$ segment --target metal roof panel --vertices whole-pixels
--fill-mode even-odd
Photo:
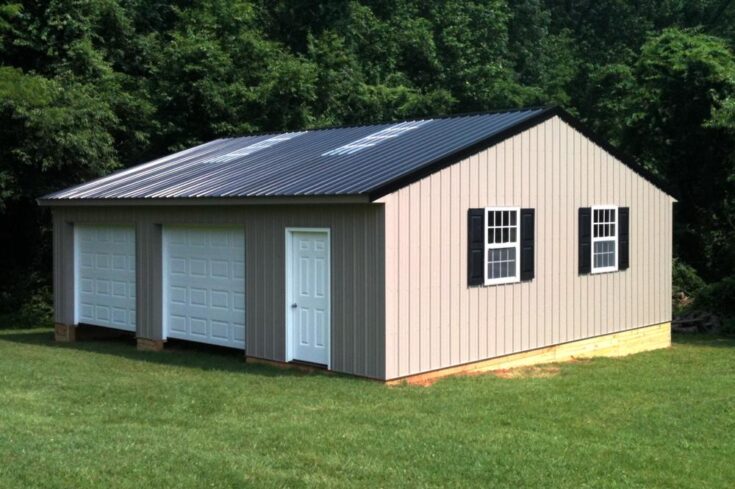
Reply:
[[[572,118],[559,109],[540,108],[470,115],[420,119],[413,121],[257,135],[220,139],[45,196],[40,201],[74,201],[86,199],[129,199],[320,196],[373,195],[423,173],[455,156],[506,137],[555,115]],[[413,128],[401,131],[407,125]],[[366,139],[371,145],[364,147]]]

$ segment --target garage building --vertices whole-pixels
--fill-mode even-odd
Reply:
[[[668,346],[671,311],[672,199],[648,172],[593,135],[571,116],[558,108],[543,108],[220,139],[44,197],[38,203],[52,208],[54,232],[54,295],[57,340],[73,340],[77,325],[90,325],[134,332],[141,348],[160,349],[169,338],[241,349],[249,360],[300,363],[382,380],[418,380],[449,374],[597,354],[615,355]]]

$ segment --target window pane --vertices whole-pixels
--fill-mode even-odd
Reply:
[[[510,242],[516,243],[515,242],[517,241],[516,236],[516,228],[511,228],[510,233]]]
[[[516,213],[515,211],[511,211],[510,214],[510,221],[511,225],[516,225]]]
[[[614,240],[606,240],[604,241],[598,241],[594,243],[593,253],[594,257],[593,262],[595,268],[600,268],[615,267],[616,248],[616,244]]]
[[[493,211],[489,211],[488,210],[487,215],[488,226],[491,227],[494,225],[494,218],[495,214]]]
[[[492,249],[488,250],[488,276],[490,279],[511,277],[515,277],[516,265],[516,255],[515,248],[501,248],[497,249]]]
[[[508,228],[504,228],[503,231],[503,243],[507,243],[509,240],[509,230]]]
[[[610,251],[608,255],[608,262],[609,262],[608,266],[613,267],[615,266],[616,258],[615,242],[610,242]]]

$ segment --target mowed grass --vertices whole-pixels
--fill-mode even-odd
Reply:
[[[379,383],[335,375],[293,373],[263,366],[246,365],[238,354],[194,350],[141,353],[126,341],[82,342],[72,345],[53,344],[50,330],[0,332],[0,488],[71,488],[347,487],[603,487],[730,488],[735,487],[735,340],[706,337],[676,338],[673,348],[619,359],[596,359],[501,376],[486,375],[442,380],[430,387],[385,387]]]

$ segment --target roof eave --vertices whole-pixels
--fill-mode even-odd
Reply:
[[[39,206],[55,208],[62,207],[79,207],[142,206],[180,206],[184,205],[195,206],[263,205],[336,204],[360,204],[371,203],[369,196],[365,194],[352,194],[350,195],[314,195],[292,196],[265,196],[243,197],[211,197],[177,198],[173,197],[161,198],[74,198],[60,199],[38,198],[37,202]]]

